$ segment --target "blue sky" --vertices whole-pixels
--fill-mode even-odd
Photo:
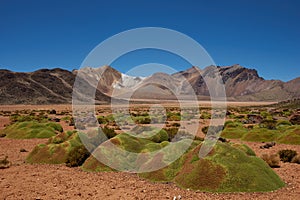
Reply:
[[[186,0],[182,1],[160,0],[145,1],[141,0],[112,1],[44,1],[0,0],[0,67],[16,71],[31,71],[41,68],[53,68],[58,67],[71,70],[79,67],[88,53],[102,41],[115,34],[129,29],[141,27],[162,27],[176,30],[185,34],[196,40],[204,47],[214,60],[217,65],[228,65],[239,64],[246,67],[257,69],[260,75],[267,79],[280,79],[286,81],[300,76],[300,1],[282,0],[259,1],[251,0],[230,0],[194,1]],[[148,53],[145,57],[140,53],[129,55],[127,59],[117,60],[112,67],[124,72],[137,65],[150,62],[161,62],[178,70],[189,67],[183,62],[172,60],[170,56],[158,56],[158,52],[143,52]]]

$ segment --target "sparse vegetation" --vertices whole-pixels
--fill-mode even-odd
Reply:
[[[38,163],[59,164],[64,163],[66,162],[69,155],[75,147],[79,146],[83,145],[82,144],[77,132],[64,132],[50,138],[47,144],[41,144],[36,146],[29,154],[25,160],[29,163]]]
[[[69,167],[77,167],[82,165],[86,159],[90,156],[90,152],[86,149],[84,145],[79,145],[81,146],[77,146],[70,151],[67,157],[66,161],[66,165]]]
[[[109,128],[106,126],[101,129],[108,139],[115,137],[117,135],[115,131],[113,130],[115,129]]]
[[[167,112],[167,120],[170,121],[180,121],[181,120],[181,116],[180,112]]]
[[[222,137],[230,139],[236,139],[241,138],[249,131],[243,125],[243,124],[237,121],[229,121],[225,123],[224,128],[224,129],[221,134]]]
[[[48,138],[54,136],[59,133],[63,131],[63,130],[60,124],[53,122],[41,123],[34,121],[27,121],[23,122],[17,122],[11,125],[7,126],[4,130],[0,131],[1,134],[5,134],[7,138],[20,139],[41,138]]]
[[[272,119],[265,119],[267,120],[263,120],[259,125],[260,128],[264,128],[272,130],[275,130],[276,128],[276,121]]]
[[[293,150],[287,149],[283,150],[280,150],[278,153],[280,157],[280,160],[284,162],[291,162],[293,158],[297,155],[297,152]]]
[[[32,121],[41,122],[48,122],[49,120],[48,116],[43,113],[38,114],[40,115],[26,115],[14,114],[10,116],[10,119],[11,123],[22,122],[28,122]]]
[[[80,123],[76,125],[80,128],[88,130],[87,133],[72,131],[63,132],[62,127],[57,123],[49,122],[48,113],[53,120],[56,114],[47,111],[23,112],[15,113],[13,123],[0,132],[5,137],[13,137],[9,131],[13,126],[16,137],[23,138],[21,131],[16,134],[16,130],[22,130],[23,135],[26,132],[32,137],[36,137],[38,130],[51,130],[54,135],[48,135],[49,139],[47,143],[36,146],[26,159],[27,163],[40,163],[59,164],[64,163],[70,167],[80,167],[87,171],[114,171],[113,169],[99,162],[95,157],[91,156],[90,152],[111,158],[116,153],[105,149],[105,142],[108,138],[112,143],[120,148],[129,152],[140,153],[154,152],[174,144],[178,144],[173,147],[170,152],[179,152],[185,142],[192,141],[191,147],[176,161],[162,169],[152,172],[138,174],[144,178],[152,181],[167,182],[172,182],[181,187],[202,191],[225,192],[269,191],[281,188],[284,184],[280,179],[268,166],[274,168],[279,167],[280,161],[299,163],[300,157],[292,152],[287,152],[275,154],[263,154],[261,158],[256,157],[255,152],[245,144],[240,144],[234,140],[230,141],[225,139],[240,139],[245,141],[268,142],[263,144],[264,146],[273,143],[300,144],[300,125],[294,125],[288,120],[293,111],[283,113],[267,109],[258,109],[253,112],[249,109],[232,110],[226,115],[232,119],[226,122],[223,130],[218,127],[211,127],[215,132],[220,130],[223,143],[219,141],[212,151],[203,159],[199,159],[198,155],[203,139],[190,134],[185,127],[181,127],[180,120],[184,120],[188,123],[192,124],[195,120],[187,121],[191,119],[198,119],[202,122],[207,123],[211,117],[208,109],[202,111],[201,116],[191,113],[181,116],[179,108],[168,108],[166,119],[156,113],[149,117],[149,110],[142,108],[136,108],[131,113],[131,119],[126,119],[120,124],[116,122],[112,114],[102,110],[98,111],[97,119],[101,128],[80,127]],[[142,158],[138,156],[124,156],[118,164],[129,168]],[[167,156],[163,154],[146,163],[143,167],[151,166],[151,162],[166,162]],[[59,117],[63,123],[74,125],[74,120],[70,115]],[[165,126],[161,131],[148,123],[160,124],[165,122]],[[122,125],[132,131],[125,133],[120,129]],[[207,134],[208,127],[202,127],[202,133]],[[136,123],[136,128],[132,130],[129,128]],[[27,152],[24,148],[19,152]],[[28,129],[34,130],[34,131],[24,131]],[[270,184],[265,184],[266,180]]]

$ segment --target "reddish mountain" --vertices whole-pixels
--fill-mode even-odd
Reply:
[[[28,73],[14,72],[7,70],[0,70],[0,104],[51,104],[72,103],[72,98],[73,86],[76,78],[78,81],[78,85],[83,86],[80,91],[75,92],[83,93],[88,89],[96,92],[95,98],[98,103],[106,103],[110,102],[111,96],[122,98],[129,98],[128,94],[133,93],[133,98],[138,99],[143,99],[147,98],[154,99],[174,99],[174,95],[188,95],[194,93],[201,99],[209,99],[209,92],[204,80],[213,82],[218,74],[220,75],[225,87],[228,100],[243,101],[279,101],[296,98],[300,98],[300,77],[290,81],[286,82],[278,80],[265,80],[259,76],[256,70],[245,68],[239,65],[221,67],[215,66],[209,66],[201,70],[196,67],[192,67],[186,70],[171,75],[163,73],[156,73],[149,77],[133,77],[125,75],[114,69],[108,66],[97,68],[91,68],[87,67],[80,70],[80,73],[76,70],[72,72],[58,68],[54,69],[43,69]],[[79,73],[81,75],[76,77]]]

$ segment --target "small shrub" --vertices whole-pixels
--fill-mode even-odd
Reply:
[[[102,128],[103,133],[107,136],[108,139],[115,137],[117,135],[115,131],[113,130],[115,129],[109,128],[105,126],[105,127]]]
[[[0,138],[5,137],[6,137],[6,134],[2,132],[0,132]]]
[[[108,119],[104,116],[98,116],[97,119],[98,123],[101,124],[107,124],[108,123]]]
[[[90,152],[84,147],[86,146],[80,145],[82,146],[78,146],[72,149],[68,155],[66,162],[66,165],[69,167],[77,167],[82,165],[86,159],[90,156]]]
[[[179,129],[177,128],[171,127],[173,128],[165,128],[163,129],[167,132],[169,139],[168,140],[169,142],[174,138],[177,133]]]
[[[139,116],[134,118],[135,123],[140,124],[150,124],[151,122],[151,118],[148,116]]]
[[[206,126],[201,129],[203,134],[205,134],[206,135],[208,131],[209,126]]]
[[[298,114],[294,114],[296,115],[292,115],[290,119],[290,122],[294,125],[300,125],[300,115]]]
[[[45,125],[52,128],[56,131],[63,132],[63,129],[61,125],[57,123],[51,122],[49,123],[48,123]]]
[[[40,113],[39,115],[26,115],[14,114],[10,116],[10,120],[12,124],[18,122],[27,122],[32,121],[43,122],[47,122],[49,121],[48,116],[45,115]]]
[[[201,119],[211,119],[211,114],[207,112],[202,112],[200,118]]]
[[[49,114],[56,114],[57,113],[56,110],[53,109],[49,111]]]
[[[297,152],[293,150],[285,149],[287,150],[280,150],[278,153],[280,157],[280,160],[284,162],[291,162],[293,158],[297,155]]]
[[[169,137],[166,131],[162,129],[162,130],[159,131],[159,132],[152,136],[148,138],[150,140],[156,143],[160,143],[164,141],[168,141]],[[154,131],[156,132],[155,128]]]
[[[69,116],[64,116],[66,117],[62,117],[61,120],[64,121],[70,121],[71,117]]]
[[[9,160],[8,162],[8,156],[6,156],[2,159],[0,159],[0,169],[2,169],[9,168],[11,164]]]
[[[243,127],[243,124],[241,122],[237,121],[226,121],[224,125],[225,128],[232,128]]]
[[[286,120],[282,120],[278,121],[276,125],[277,127],[284,126],[291,126],[292,125],[291,122],[290,122]]]
[[[180,127],[180,123],[175,123],[171,124],[171,126],[176,127]]]
[[[180,112],[174,112],[176,113],[171,112],[167,112],[167,120],[170,121],[180,121],[181,120],[181,116]]]
[[[276,123],[278,123],[274,120],[266,119],[267,120],[263,120],[259,125],[260,128],[266,128],[271,130],[275,130],[276,128]]]
[[[269,154],[264,154],[260,157],[272,168],[279,168],[280,166],[279,164],[280,160],[278,155],[276,154],[267,155]]]
[[[69,122],[69,126],[75,126],[74,118],[72,117],[71,117]]]
[[[293,163],[295,163],[300,164],[300,155],[296,155],[296,157],[295,155],[291,161]]]

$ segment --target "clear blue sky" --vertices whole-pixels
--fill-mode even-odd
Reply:
[[[260,75],[267,79],[280,79],[286,81],[300,76],[300,1],[282,0],[257,1],[253,0],[228,0],[196,1],[185,0],[179,1],[166,0],[86,1],[60,1],[0,0],[0,67],[16,71],[31,71],[41,68],[52,68],[59,67],[71,70],[79,67],[87,54],[102,41],[115,34],[132,28],[153,26],[173,29],[186,34],[200,43],[212,57],[217,65],[232,65],[237,63],[245,67],[257,69]],[[146,62],[156,62],[150,51],[149,56],[143,60],[143,56],[132,56],[125,62],[117,62],[115,68],[123,72],[136,65]],[[166,64],[173,64],[179,70],[188,67],[165,59]]]

